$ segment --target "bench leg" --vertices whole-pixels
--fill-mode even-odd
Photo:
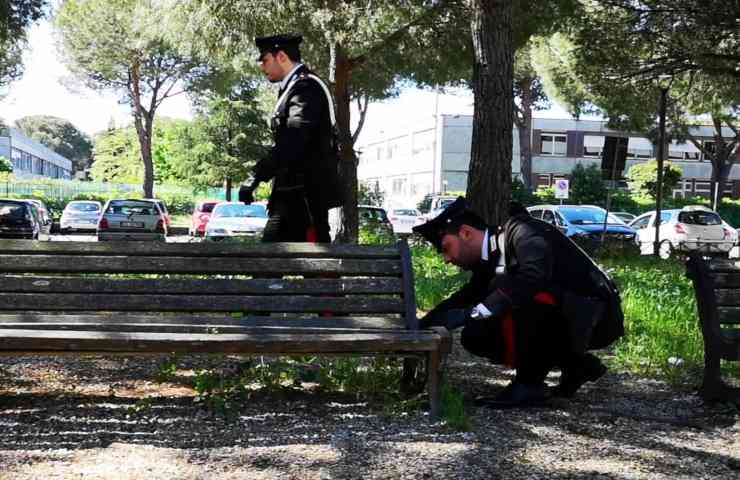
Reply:
[[[709,348],[705,347],[705,367],[704,371],[703,382],[699,392],[700,396],[707,402],[717,401],[730,402],[740,406],[740,389],[731,387],[724,382],[721,377],[720,364],[720,357],[716,352],[717,347]]]
[[[441,415],[441,382],[442,378],[441,357],[441,353],[437,350],[428,353],[427,358],[428,386],[428,392],[430,404],[430,417],[432,421],[436,421],[440,419]]]

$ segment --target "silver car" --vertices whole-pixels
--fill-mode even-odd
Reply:
[[[105,205],[97,225],[97,241],[122,240],[164,240],[167,232],[166,222],[164,216],[156,202],[150,200],[136,199],[128,199],[124,200],[109,200]]]
[[[60,227],[61,233],[65,234],[75,230],[96,230],[102,207],[101,203],[96,201],[72,201],[67,204],[62,213],[60,220]]]

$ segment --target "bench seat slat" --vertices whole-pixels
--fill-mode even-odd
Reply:
[[[12,325],[32,325],[37,324],[52,325],[56,324],[101,325],[111,324],[142,325],[153,324],[164,325],[196,326],[231,327],[250,328],[269,327],[292,328],[324,328],[329,325],[345,329],[358,328],[381,329],[405,329],[404,319],[398,318],[370,317],[290,317],[248,316],[242,317],[171,314],[155,315],[137,314],[117,312],[113,314],[75,314],[51,315],[39,312],[25,312],[16,314],[0,314],[0,328],[25,328]]]
[[[401,276],[401,267],[398,261],[380,259],[376,260],[358,259],[308,259],[304,258],[280,259],[216,257],[172,257],[152,256],[148,257],[104,256],[46,255],[23,256],[4,253],[0,255],[0,271],[10,273],[142,273],[205,274],[278,275],[325,274]]]
[[[192,312],[196,311],[217,312],[267,311],[272,312],[302,312],[367,313],[404,313],[404,305],[401,298],[358,295],[340,297],[283,295],[274,296],[220,295],[192,295],[188,296],[163,294],[49,294],[19,293],[0,293],[0,309],[25,310],[86,311],[92,310],[115,311],[133,311]]]
[[[2,249],[4,253],[37,255],[111,255],[152,256],[258,258],[288,258],[399,259],[400,255],[397,246],[377,246],[342,244],[318,244],[300,243],[258,244],[252,245],[209,242],[193,243],[171,243],[144,241],[106,242],[43,242],[20,240],[2,240]]]
[[[380,277],[334,279],[326,278],[294,279],[221,279],[213,278],[199,279],[187,278],[147,279],[128,279],[97,277],[86,277],[0,275],[0,292],[39,293],[150,293],[155,292],[163,294],[206,294],[210,293],[227,294],[301,295],[318,293],[339,294],[350,292],[354,294],[400,294],[402,291],[400,278]]]
[[[727,325],[740,324],[740,307],[725,306],[717,308],[717,316],[720,324],[729,324]]]
[[[418,352],[438,350],[442,337],[434,331],[405,331],[362,333],[324,333],[312,335],[282,333],[234,334],[230,333],[220,334],[142,333],[78,331],[51,331],[20,329],[1,330],[0,341],[0,350],[36,352],[51,351],[82,351],[130,353],[142,352],[157,353],[279,353],[290,354],[313,353],[337,353]]]
[[[711,276],[715,287],[718,288],[740,288],[740,271],[734,273],[716,273]]]

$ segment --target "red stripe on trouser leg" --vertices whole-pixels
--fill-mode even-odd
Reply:
[[[307,228],[306,235],[306,241],[308,242],[317,243],[317,233],[316,229],[314,225],[312,225]]]
[[[514,322],[510,312],[505,314],[502,320],[502,334],[504,346],[504,364],[513,368],[515,365],[516,354]]]
[[[512,368],[516,366],[515,325],[511,313],[509,312],[502,318],[502,334],[504,345],[504,364]],[[539,292],[534,297],[535,303],[550,305],[557,305],[554,298],[549,292]]]
[[[546,292],[538,292],[534,297],[535,302],[537,303],[549,305],[556,305],[556,302],[554,298],[550,293]]]

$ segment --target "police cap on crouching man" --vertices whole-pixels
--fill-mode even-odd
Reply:
[[[596,381],[606,373],[606,367],[590,350],[606,347],[624,334],[623,317],[619,293],[611,279],[577,246],[552,225],[531,217],[520,204],[511,203],[508,219],[501,228],[487,225],[469,206],[461,196],[437,217],[413,229],[436,247],[446,261],[473,273],[469,281],[420,320],[422,327],[445,326],[449,329],[463,327],[460,338],[463,347],[475,355],[515,368],[516,374],[511,383],[495,396],[477,398],[476,404],[497,408],[536,406],[546,404],[551,397],[572,397],[584,383]],[[551,389],[546,386],[545,377],[555,367],[561,370],[560,383]]]

